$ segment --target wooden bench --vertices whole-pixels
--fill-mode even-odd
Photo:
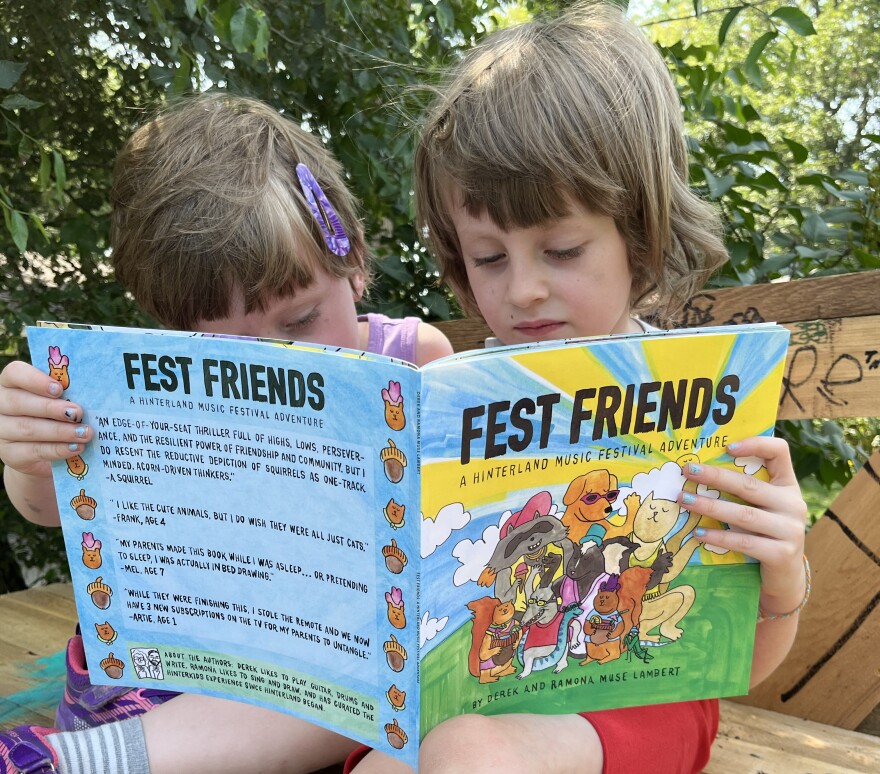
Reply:
[[[813,598],[801,617],[799,638],[787,659],[772,677],[746,697],[722,702],[721,726],[707,774],[807,774],[880,771],[880,609],[880,453],[875,453],[807,535],[807,552],[813,567]],[[793,333],[780,403],[780,417],[792,419],[880,416],[880,271],[706,292],[690,300],[682,324],[703,325],[773,320],[785,324]],[[51,725],[63,682],[63,659],[59,655],[75,624],[76,614],[69,586],[61,584],[0,596],[0,698],[0,728],[27,722]],[[458,351],[481,346],[488,331],[480,321],[460,320],[440,324]]]

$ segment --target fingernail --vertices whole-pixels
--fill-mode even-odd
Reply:
[[[697,475],[702,472],[702,466],[692,463],[689,466],[689,472],[692,474]]]
[[[80,449],[80,445],[76,443],[69,443],[68,447],[70,451],[79,451]]]
[[[697,537],[704,537],[706,534],[706,529],[702,527],[697,527],[694,532]]]
[[[49,386],[48,390],[51,395],[56,396],[60,394],[61,390],[61,385],[57,382],[53,381]]]
[[[69,419],[75,421],[76,417],[76,410],[72,408],[67,408],[64,412],[65,416]]]
[[[83,438],[86,436],[88,430],[87,426],[81,425],[75,429],[75,433],[78,437]]]
[[[738,449],[741,443],[737,442],[732,442],[728,444],[728,449],[732,451],[734,451]]]
[[[682,500],[684,504],[688,504],[688,505],[696,503],[696,497],[693,493],[685,492],[682,496]]]

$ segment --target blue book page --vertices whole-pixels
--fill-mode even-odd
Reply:
[[[95,684],[150,687],[223,696],[289,712],[414,762],[417,733],[418,418],[419,372],[410,366],[387,358],[241,339],[82,327],[30,327],[28,337],[34,364],[62,381],[66,397],[79,403],[96,436],[81,455],[54,465],[54,479],[91,678]]]

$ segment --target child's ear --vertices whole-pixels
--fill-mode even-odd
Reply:
[[[349,278],[355,302],[360,301],[364,294],[365,286],[365,280],[363,271],[359,270]]]

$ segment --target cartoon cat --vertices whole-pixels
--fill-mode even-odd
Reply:
[[[693,605],[695,594],[693,587],[683,584],[670,588],[670,582],[679,575],[700,545],[699,541],[692,539],[684,543],[685,539],[697,525],[701,518],[699,514],[690,514],[683,527],[670,537],[681,513],[681,507],[676,501],[656,498],[651,491],[642,502],[635,493],[627,497],[627,509],[634,507],[635,516],[630,539],[639,545],[630,556],[630,566],[655,567],[658,560],[665,554],[671,555],[671,562],[665,557],[668,568],[662,575],[658,584],[645,593],[640,624],[640,639],[657,642],[662,636],[674,641],[681,637],[682,631],[677,625],[684,617]],[[649,634],[659,626],[659,634]]]
[[[69,359],[67,355],[61,355],[59,346],[49,346],[49,375],[61,384],[62,389],[66,390],[70,384],[70,380],[68,371]]]
[[[102,544],[100,540],[95,540],[92,532],[84,532],[82,535],[82,560],[84,565],[91,569],[97,569],[102,565],[101,550]]]

